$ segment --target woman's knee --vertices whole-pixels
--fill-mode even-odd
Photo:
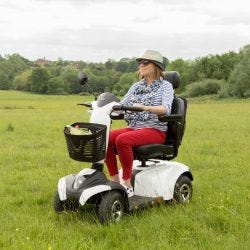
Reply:
[[[117,148],[124,146],[128,146],[130,145],[128,137],[126,134],[122,134],[118,136],[117,135],[115,142],[116,147],[119,147]]]
[[[112,146],[116,144],[115,143],[117,136],[115,133],[112,133],[112,130],[109,135],[108,145]]]
[[[122,135],[122,134],[127,132],[128,128],[124,128],[120,129],[112,130],[109,132],[109,144],[111,145],[115,145],[117,137],[120,135]]]

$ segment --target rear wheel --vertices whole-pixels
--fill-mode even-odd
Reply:
[[[125,209],[125,201],[123,196],[120,192],[116,191],[111,191],[104,194],[99,204],[97,212],[98,218],[101,224],[106,224],[114,222],[118,222],[122,217],[124,215]]]
[[[189,202],[192,198],[192,194],[193,192],[191,179],[187,176],[185,175],[181,175],[178,179],[175,185],[174,192],[174,200],[175,202],[184,204]]]

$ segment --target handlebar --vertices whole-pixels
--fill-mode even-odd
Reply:
[[[141,107],[132,106],[120,105],[114,105],[112,109],[116,111],[122,111],[120,110],[125,111],[130,111],[141,112],[145,110]]]
[[[158,116],[158,120],[162,122],[185,122],[185,120],[181,114],[172,114],[168,115],[164,115]],[[114,110],[112,111],[122,111],[120,110],[127,111],[131,111],[140,112],[144,111],[142,107],[131,106],[121,105],[114,105],[112,109]],[[119,120],[124,119],[124,114],[114,115],[113,116],[111,112],[110,118],[111,117],[112,120]]]
[[[85,103],[80,103],[76,104],[79,105],[87,107],[92,107],[92,104],[89,102],[83,102]]]

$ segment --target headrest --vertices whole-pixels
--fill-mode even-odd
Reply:
[[[169,71],[164,74],[164,79],[171,83],[173,85],[173,89],[175,89],[179,87],[180,85],[180,74],[176,71]]]

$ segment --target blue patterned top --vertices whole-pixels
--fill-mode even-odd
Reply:
[[[144,79],[134,84],[133,84],[121,102],[121,104],[126,105],[132,106],[137,103],[146,106],[164,106],[167,110],[166,114],[170,114],[174,95],[172,84],[165,80],[156,80],[148,86]],[[157,115],[146,111],[143,112],[129,112],[125,113],[124,118],[128,122],[129,126],[134,129],[147,128],[154,128],[163,131],[167,131],[167,124],[164,122],[160,122]]]

